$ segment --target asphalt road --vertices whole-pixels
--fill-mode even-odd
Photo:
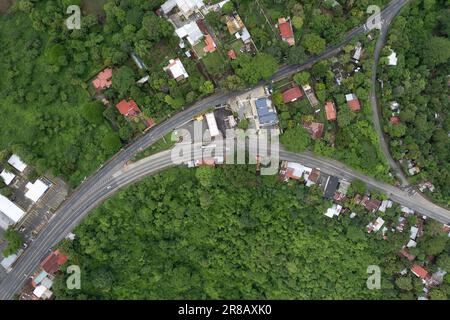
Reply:
[[[138,180],[147,175],[153,174],[174,165],[167,157],[169,153],[164,152],[139,162],[139,165],[125,165],[135,154],[149,146],[166,134],[186,123],[199,113],[213,106],[222,104],[243,92],[234,92],[232,93],[218,93],[194,104],[186,110],[176,114],[166,121],[158,125],[118,153],[78,187],[56,213],[53,218],[19,259],[13,269],[0,284],[0,299],[11,299],[14,294],[20,290],[26,280],[52,248],[66,236],[91,210],[120,189]],[[318,61],[329,58],[337,53],[354,37],[367,31],[366,25],[350,30],[341,44],[327,49],[323,54],[312,58],[302,65],[281,67],[271,80],[277,80],[288,77],[297,72],[309,68]],[[390,186],[367,180],[368,184],[373,183],[374,187],[385,190],[393,191],[393,199],[397,201],[397,197],[405,203],[414,204],[409,201],[397,190]],[[423,199],[411,206],[424,214],[428,213],[431,215],[436,206],[430,202]],[[394,14],[404,1],[400,0],[394,0],[382,11],[382,17],[389,17]],[[339,173],[356,176],[358,173],[338,168],[343,164],[326,164],[330,166],[329,173],[340,177]],[[325,163],[317,162],[319,158],[308,155],[310,163],[304,163],[321,168],[325,172],[329,169],[320,167]],[[449,212],[437,207],[439,214],[433,213],[435,217],[444,219],[450,217]],[[295,157],[295,155],[286,153],[286,157]],[[307,157],[305,153],[297,157]],[[312,165],[314,160],[318,165]]]
[[[382,27],[380,31],[380,35],[377,41],[374,52],[374,63],[372,69],[372,76],[371,81],[372,85],[369,99],[371,103],[374,127],[379,137],[380,145],[383,153],[388,162],[391,169],[403,186],[408,186],[408,181],[398,163],[392,158],[389,147],[386,141],[384,133],[382,129],[380,120],[381,116],[381,111],[378,106],[377,95],[376,88],[377,90],[377,71],[379,59],[387,37],[389,27],[395,17],[403,6],[407,4],[411,0],[400,0],[388,14],[383,16]]]

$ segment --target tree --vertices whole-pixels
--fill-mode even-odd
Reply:
[[[215,174],[214,173],[214,168],[207,166],[201,166],[203,167],[199,167],[196,171],[196,177],[199,182],[202,186],[206,188],[210,187],[213,183]]]
[[[232,13],[235,9],[234,8],[234,4],[230,1],[231,2],[227,2],[221,9],[222,13],[226,15],[228,15]]]
[[[428,44],[424,48],[424,63],[431,67],[435,67],[443,63],[447,62],[450,57],[450,40],[446,38],[433,36],[429,41],[428,39]]]
[[[117,90],[117,91],[121,97],[125,98],[128,96],[131,89],[135,84],[135,78],[133,70],[130,67],[126,66],[122,66],[113,72],[112,81],[112,87]]]
[[[443,253],[438,257],[436,265],[443,270],[444,270],[448,273],[450,273],[450,257],[447,253]]]
[[[366,184],[362,180],[356,179],[353,182],[352,180],[351,186],[350,186],[348,191],[350,195],[361,194],[361,195],[366,193],[367,188]]]
[[[221,82],[220,83],[221,88],[231,91],[237,91],[242,89],[245,87],[245,83],[242,79],[235,75],[231,75]]]
[[[108,135],[107,135],[103,138],[102,145],[104,149],[108,154],[112,154],[118,150],[121,146],[121,144],[120,139],[117,133],[112,133]]]
[[[292,19],[292,24],[294,27],[294,28],[298,30],[302,28],[303,24],[303,18],[299,16],[294,16]]]
[[[440,235],[430,239],[425,239],[424,237],[423,244],[423,248],[426,254],[429,255],[437,255],[441,253],[444,250],[448,237],[444,235]]]
[[[246,130],[248,129],[249,123],[247,119],[243,119],[239,121],[238,126],[239,129]]]
[[[288,52],[287,59],[287,63],[292,64],[299,64],[303,63],[307,60],[307,56],[305,52],[303,47],[299,45],[289,47]]]
[[[23,239],[19,232],[12,228],[13,227],[8,227],[4,235],[6,242],[7,240],[7,245],[6,247],[3,251],[3,255],[6,257],[16,252],[22,247],[23,243]]]
[[[204,94],[210,94],[214,92],[214,86],[212,82],[210,81],[205,81],[200,87],[200,91]]]
[[[284,134],[282,135],[280,140],[283,145],[288,151],[297,152],[301,152],[305,150],[308,146],[310,144],[311,140],[309,133],[301,126],[297,126],[293,128],[286,130]]]
[[[337,115],[337,120],[339,127],[343,127],[342,128],[346,127],[351,124],[356,117],[356,114],[347,106],[343,106],[339,108]]]
[[[413,289],[412,280],[410,276],[405,276],[407,277],[400,277],[395,280],[395,282],[398,288],[402,290],[409,291],[410,291]]]
[[[253,57],[246,55],[239,55],[237,59],[232,62],[232,65],[235,71],[237,76],[244,80],[246,82],[250,84],[256,84],[259,80],[266,79],[266,80],[276,71],[278,66],[276,60],[271,56],[265,53],[261,53]]]
[[[434,289],[430,290],[430,299],[433,300],[447,300],[447,295],[444,291],[437,288],[432,288]]]
[[[317,35],[313,33],[309,33],[304,36],[303,43],[307,51],[308,51],[312,54],[318,54],[324,51],[326,43],[324,39]]]
[[[103,119],[103,114],[104,108],[101,102],[97,101],[93,102],[90,102],[83,105],[82,110],[82,114],[85,119],[89,122],[96,125],[102,124],[104,120]]]
[[[296,83],[300,85],[305,85],[309,83],[310,77],[310,73],[305,71],[295,74],[293,78]]]

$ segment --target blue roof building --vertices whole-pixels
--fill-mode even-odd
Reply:
[[[266,98],[260,98],[255,101],[256,108],[258,115],[258,119],[261,127],[264,127],[276,125],[279,122],[278,117],[274,109],[270,106],[269,105],[270,101]]]

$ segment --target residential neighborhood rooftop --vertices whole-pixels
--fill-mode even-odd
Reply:
[[[359,111],[361,108],[360,102],[358,98],[357,98],[355,94],[351,93],[352,94],[348,94],[344,97],[346,97],[347,104],[352,111]]]
[[[141,111],[134,100],[128,100],[130,101],[122,100],[116,105],[116,107],[122,115],[127,116],[135,116],[141,113]]]
[[[92,82],[95,89],[104,89],[110,87],[112,84],[112,79],[111,81],[112,74],[112,70],[111,68],[107,68],[100,72],[97,76]]]
[[[16,223],[21,220],[21,218],[25,215],[25,211],[24,211],[11,201],[9,199],[2,195],[0,195],[0,213],[2,213],[6,216],[14,223]]]
[[[172,59],[169,61],[169,65],[164,68],[164,71],[168,72],[172,77],[178,81],[180,81],[189,77],[189,76],[183,64],[179,58],[175,58],[177,59]]]
[[[29,190],[25,193],[25,197],[29,199],[34,202],[37,202],[42,196],[49,188],[50,187],[46,183],[39,179],[37,179],[34,183],[28,182],[26,185],[26,189]]]
[[[278,19],[278,26],[282,40],[289,44],[291,46],[295,45],[294,33],[292,27],[291,22],[287,20],[283,17]]]
[[[12,173],[4,169],[0,174],[0,176],[3,180],[6,185],[10,185],[10,184],[14,179],[16,176]]]
[[[67,256],[63,254],[58,250],[57,250],[53,252],[42,261],[41,266],[43,270],[49,274],[54,274],[59,271],[61,265],[65,264],[67,262],[68,258]]]
[[[20,172],[22,172],[26,169],[27,165],[22,161],[18,155],[14,154],[8,159],[8,163]]]
[[[295,101],[303,96],[302,92],[299,86],[295,85],[295,86],[283,92],[283,99],[284,103],[294,102]]]
[[[325,108],[327,120],[331,121],[336,120],[336,110],[333,102],[330,101],[326,102],[325,107]]]
[[[269,125],[273,125],[278,123],[278,118],[276,113],[273,107],[269,106],[270,102],[271,101],[267,98],[260,98],[255,101],[255,103],[259,120],[261,126]]]
[[[190,21],[192,22],[188,23],[181,27],[175,30],[175,32],[180,39],[182,39],[186,38],[189,43],[193,46],[197,44],[201,39],[203,39],[204,35],[200,29],[196,21]]]

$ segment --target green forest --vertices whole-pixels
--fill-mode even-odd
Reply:
[[[421,172],[410,179],[414,183],[430,180],[436,188],[435,192],[428,195],[450,207],[450,105],[448,96],[450,80],[450,41],[448,37],[450,33],[450,9],[448,1],[431,1],[414,1],[408,5],[402,15],[395,20],[390,30],[384,55],[388,56],[392,48],[398,55],[398,66],[387,66],[385,58],[381,60],[382,69],[381,76],[384,85],[381,91],[381,100],[383,108],[385,130],[389,136],[391,149],[394,158],[398,160],[411,160],[421,168]],[[400,124],[393,125],[389,123],[392,113],[389,103],[395,100],[399,105],[399,112]]]
[[[255,176],[255,166],[226,166],[221,168],[201,167],[196,169],[176,168],[150,178],[119,193],[93,212],[75,231],[76,240],[62,243],[62,249],[70,255],[69,264],[78,264],[81,269],[81,290],[66,290],[64,273],[57,278],[54,291],[58,299],[412,299],[423,290],[420,281],[412,275],[401,277],[397,274],[409,265],[408,261],[395,254],[408,239],[409,232],[389,234],[389,240],[383,240],[380,234],[366,234],[365,225],[374,217],[361,213],[354,220],[345,215],[336,220],[327,218],[323,214],[331,203],[323,200],[319,189],[309,189],[297,182],[281,183],[275,176]],[[415,252],[420,261],[426,261],[430,255],[437,257],[438,265],[450,270],[449,239],[445,234],[433,234],[441,225],[430,220],[427,226],[430,237],[424,236]],[[368,265],[378,265],[382,272],[381,290],[369,290],[366,286]],[[450,294],[450,277],[444,285],[432,290],[432,298],[444,298]],[[396,221],[397,210],[387,211],[386,221]],[[430,263],[429,271],[437,270]],[[414,223],[414,217],[407,223]]]

